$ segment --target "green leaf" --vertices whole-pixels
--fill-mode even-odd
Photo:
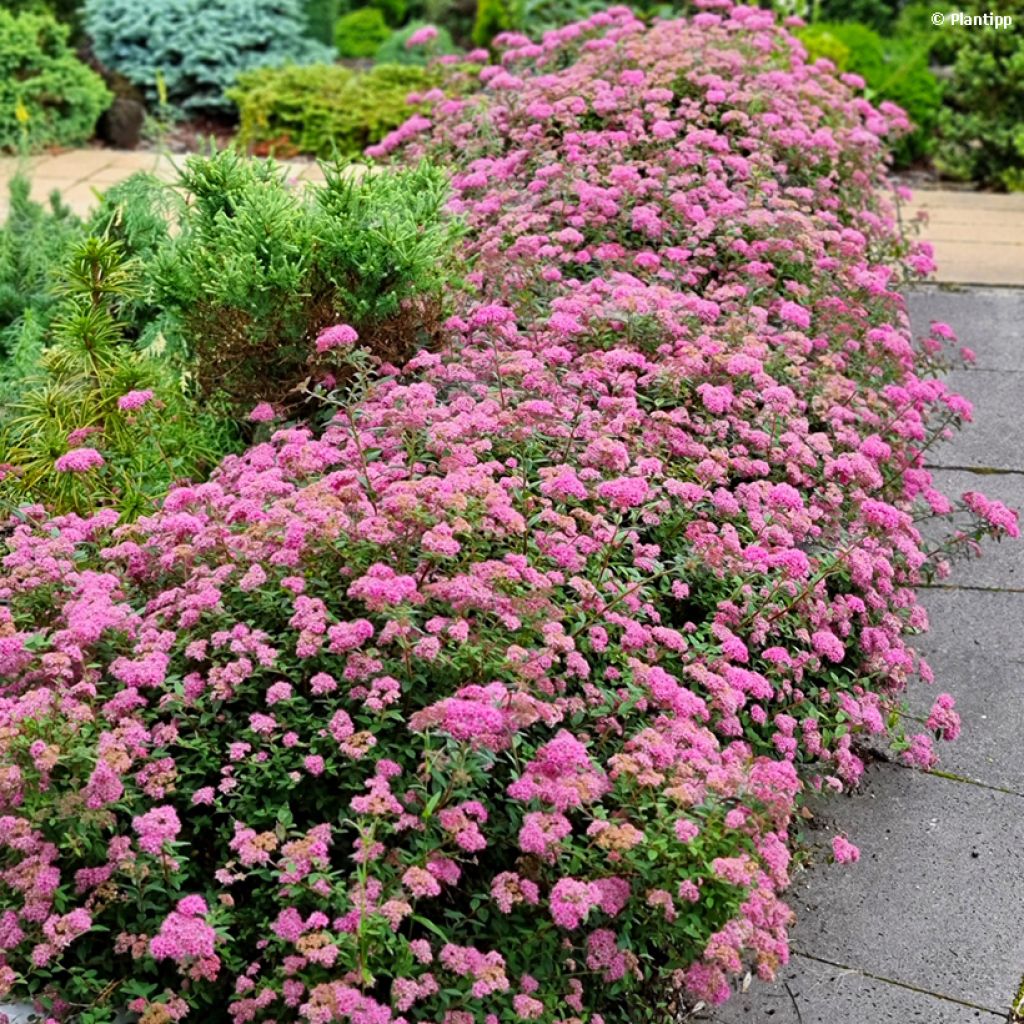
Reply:
[[[414,914],[411,919],[415,922],[434,934],[444,942],[448,942],[449,940],[445,932],[434,922],[429,919],[419,915]]]

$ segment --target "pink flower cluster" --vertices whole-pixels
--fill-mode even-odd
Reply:
[[[352,346],[358,339],[358,335],[354,328],[347,324],[338,324],[322,330],[316,340],[316,352],[321,353],[340,347],[342,348]]]
[[[118,408],[124,411],[133,411],[142,407],[154,398],[154,394],[152,390],[146,389],[144,390],[133,390],[119,397],[117,401]]]
[[[100,452],[90,447],[75,447],[56,459],[54,467],[58,472],[81,473],[103,466],[106,462]]]
[[[405,43],[406,49],[413,49],[417,47],[427,45],[438,37],[438,30],[435,26],[429,25],[425,25],[410,34]]]

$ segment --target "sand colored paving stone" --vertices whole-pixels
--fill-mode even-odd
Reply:
[[[55,189],[63,199],[78,215],[84,215],[95,206],[100,192],[140,171],[151,173],[164,180],[173,180],[186,159],[187,154],[161,155],[157,153],[96,148],[70,151],[53,155],[42,155],[21,159],[13,157],[0,157],[0,218],[6,214],[8,202],[7,183],[21,165],[32,181],[31,197],[44,201]],[[323,181],[323,175],[319,168],[313,161],[282,161],[290,176],[306,181]]]
[[[939,268],[935,279],[943,283],[985,285],[1024,286],[1024,193],[1004,195],[989,193],[923,189],[917,191],[906,213],[912,218],[918,211],[927,214],[927,221],[920,236],[933,243]]]

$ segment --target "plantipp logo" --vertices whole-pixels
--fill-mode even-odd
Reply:
[[[998,30],[1009,29],[1013,24],[1013,16],[1005,15],[999,15],[988,12],[984,14],[968,14],[961,11],[951,12],[942,12],[936,11],[930,16],[934,26],[942,26],[947,25],[959,27],[992,27]]]

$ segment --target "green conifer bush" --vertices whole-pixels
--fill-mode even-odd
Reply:
[[[101,77],[81,62],[68,44],[69,29],[47,14],[27,13],[18,15],[0,8],[0,150],[38,149],[49,146],[79,146],[92,136],[99,117],[110,103],[111,95]]]
[[[188,113],[230,111],[230,103],[225,95],[240,73],[250,68],[331,59],[330,50],[309,37],[307,16],[298,0],[163,0],[158,4],[141,4],[136,0],[85,0],[85,23],[98,58],[111,70],[120,73],[156,101],[159,81],[162,77],[169,103]]]

